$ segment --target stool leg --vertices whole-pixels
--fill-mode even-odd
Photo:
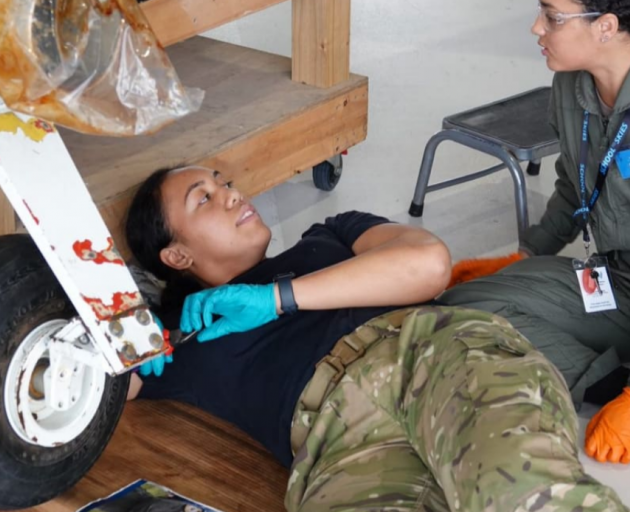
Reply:
[[[434,135],[428,142],[425,148],[413,199],[408,213],[413,217],[422,217],[424,210],[424,202],[433,165],[436,151],[440,143],[445,140],[449,139],[447,131],[441,131]]]
[[[538,176],[540,173],[541,165],[541,161],[539,160],[533,160],[529,162],[529,163],[526,171],[528,175],[533,176]]]
[[[524,174],[519,163],[513,155],[507,151],[503,151],[499,157],[506,165],[512,176],[514,184],[514,189],[516,208],[519,242],[523,239],[525,232],[529,226],[526,184]]]

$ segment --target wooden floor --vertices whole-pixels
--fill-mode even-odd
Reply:
[[[227,512],[284,512],[283,500],[288,474],[263,448],[235,428],[196,409],[179,403],[160,401],[136,401],[127,404],[124,414],[112,440],[103,455],[85,478],[74,488],[55,500],[31,509],[34,512],[73,512],[94,499],[107,496],[116,490],[140,478],[150,480],[170,488],[186,496]]]

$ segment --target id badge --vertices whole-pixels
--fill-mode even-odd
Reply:
[[[573,261],[573,267],[576,272],[586,312],[593,313],[616,310],[617,306],[609,271],[606,257],[592,257],[585,261],[577,259]]]
[[[624,180],[630,179],[630,149],[625,149],[625,150],[618,152],[615,158],[619,171],[621,175]]]

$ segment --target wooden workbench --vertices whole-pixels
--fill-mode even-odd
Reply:
[[[293,42],[291,59],[200,37],[194,35],[275,4],[283,0],[151,0],[141,5],[159,39],[168,49],[168,53],[184,85],[205,89],[206,96],[200,112],[186,117],[152,136],[119,139],[88,136],[60,130],[75,161],[121,252],[129,257],[122,233],[122,225],[126,210],[137,187],[151,172],[159,168],[184,164],[200,164],[221,170],[245,194],[252,196],[268,189],[364,140],[367,135],[368,85],[367,78],[349,74],[350,0],[293,0]],[[17,228],[11,207],[0,191],[0,234],[13,232]]]
[[[329,88],[321,88],[299,84],[291,80],[291,59],[200,37],[195,37],[170,47],[168,51],[182,80],[187,86],[203,88],[207,93],[200,112],[184,118],[154,135],[124,139],[89,136],[62,130],[62,135],[120,249],[126,252],[121,231],[121,221],[138,184],[152,172],[163,167],[197,163],[219,170],[232,180],[237,188],[249,195],[261,193],[365,139],[367,127],[367,78],[353,75],[346,81]]]

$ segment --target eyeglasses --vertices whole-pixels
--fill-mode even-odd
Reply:
[[[550,12],[548,8],[538,3],[538,13],[537,17],[542,20],[544,30],[548,32],[556,30],[559,27],[565,24],[572,19],[598,17],[603,14],[599,12],[577,13],[571,14],[556,12]]]

